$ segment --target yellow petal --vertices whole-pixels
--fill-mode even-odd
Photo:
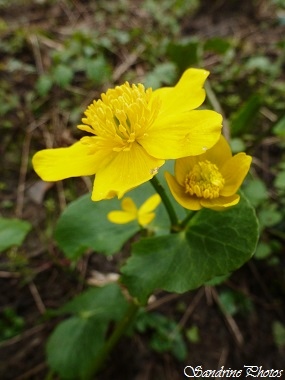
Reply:
[[[125,211],[133,214],[136,215],[138,210],[134,202],[130,197],[127,197],[123,199],[121,203],[122,207],[123,210]]]
[[[204,110],[195,110],[190,112],[178,113],[170,117],[158,118],[147,132],[147,134],[139,141],[149,154],[157,158],[170,159],[176,159],[182,157],[202,154],[206,150],[211,148],[219,139],[221,131],[222,116],[214,111]]]
[[[138,213],[141,215],[145,213],[149,213],[153,211],[156,207],[157,208],[161,201],[161,199],[159,195],[158,194],[154,194],[145,201],[139,209]]]
[[[195,156],[189,156],[177,159],[175,162],[175,175],[176,179],[180,185],[184,186],[185,177],[193,168],[199,161],[203,161],[207,160],[214,164],[219,168],[224,165],[224,163],[232,157],[231,151],[230,147],[225,138],[221,135],[219,140],[211,149],[207,150],[203,154]]]
[[[199,210],[202,208],[200,204],[200,202],[197,197],[192,197],[188,194],[185,193],[185,189],[177,183],[176,179],[170,173],[166,172],[165,173],[165,177],[168,184],[170,190],[173,196],[178,203],[185,208],[194,211]]]
[[[164,114],[171,115],[172,112],[181,112],[194,109],[200,106],[204,102],[205,98],[205,91],[202,87],[209,73],[208,71],[201,69],[197,69],[191,68],[186,70],[175,87],[168,87],[155,90],[153,94],[159,97],[161,101],[161,105],[160,114],[163,115]]]
[[[180,158],[175,161],[175,177],[177,181],[181,186],[185,186],[185,179],[187,175],[199,161],[201,156],[201,155],[197,156],[191,156]]]
[[[208,150],[206,150],[204,155],[200,156],[201,160],[208,160],[214,164],[216,164],[218,168],[221,168],[224,164],[226,162],[231,159],[232,155],[231,149],[227,141],[223,135],[221,135],[219,140],[218,141],[213,147]]]
[[[128,223],[136,219],[136,215],[123,211],[112,211],[107,214],[107,216],[108,220],[113,223],[119,224],[123,224]]]
[[[226,197],[235,194],[241,185],[243,181],[249,170],[252,158],[244,153],[239,153],[223,164],[225,165],[219,170],[225,180],[225,184],[223,188],[220,192],[221,195]]]
[[[67,148],[47,149],[37,152],[34,156],[32,160],[35,172],[45,181],[55,181],[71,177],[84,176],[95,174],[102,162],[102,157],[90,153],[89,147],[84,144],[78,142]]]
[[[141,226],[145,226],[151,222],[154,218],[155,217],[155,213],[148,213],[144,214],[138,216],[138,221]]]
[[[119,199],[128,191],[151,179],[156,172],[156,168],[160,167],[164,164],[164,160],[160,160],[152,157],[137,143],[133,143],[129,151],[122,151],[116,154],[115,158],[108,164],[103,167],[97,172],[92,195],[92,200],[97,201],[103,199],[110,199],[117,195]]]
[[[201,198],[201,205],[206,208],[209,208],[214,210],[219,211],[224,209],[235,205],[239,202],[240,198],[241,197],[237,194],[235,194],[228,197],[221,197],[213,199],[207,199]]]

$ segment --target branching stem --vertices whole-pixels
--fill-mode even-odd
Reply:
[[[177,216],[172,204],[169,199],[168,195],[166,194],[165,190],[158,180],[156,176],[154,176],[150,181],[154,188],[160,196],[168,214],[171,224],[171,231],[176,233],[179,229],[179,224]]]

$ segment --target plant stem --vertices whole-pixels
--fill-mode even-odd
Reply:
[[[178,225],[179,227],[179,224],[177,216],[175,211],[170,201],[168,196],[165,191],[165,190],[158,180],[156,176],[154,176],[150,181],[154,188],[160,196],[168,214],[171,224],[171,231],[175,231],[179,230]]]
[[[99,355],[95,361],[86,378],[86,380],[91,380],[96,373],[100,370],[105,363],[109,355],[127,329],[131,324],[133,322],[140,307],[140,306],[131,301],[124,317],[117,323],[114,330],[109,338],[104,345]]]
[[[187,226],[188,223],[192,218],[195,214],[195,212],[194,211],[190,211],[186,217],[179,223],[180,228],[183,229]]]

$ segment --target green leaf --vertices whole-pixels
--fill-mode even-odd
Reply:
[[[185,360],[187,356],[187,350],[186,345],[180,330],[177,328],[177,324],[173,321],[166,321],[166,323],[162,320],[163,325],[158,329],[154,333],[150,342],[150,347],[157,352],[161,353],[164,352],[171,352],[175,358],[181,361]]]
[[[15,219],[0,218],[0,252],[1,252],[15,245],[20,246],[31,229],[31,224],[26,221]]]
[[[221,291],[219,295],[219,305],[224,314],[228,314],[233,316],[239,312],[239,313],[243,313],[246,315],[251,311],[253,306],[250,299],[245,295],[239,292],[236,292],[230,289],[226,289]]]
[[[69,313],[84,317],[95,317],[105,320],[118,320],[122,317],[128,306],[128,304],[120,289],[119,285],[115,283],[104,286],[105,287],[91,288],[85,291],[70,301],[60,308],[59,313]]]
[[[246,146],[244,140],[241,138],[232,138],[230,141],[230,145],[232,152],[232,153],[236,153],[243,152],[246,150]]]
[[[207,40],[204,45],[204,50],[212,51],[219,54],[225,54],[232,45],[231,43],[223,38],[218,37],[214,37]]]
[[[238,312],[238,306],[236,300],[236,296],[234,292],[230,290],[225,290],[220,293],[219,298],[221,308],[225,311],[224,312],[233,316],[234,315]]]
[[[270,256],[272,252],[272,250],[271,246],[267,243],[261,241],[261,242],[258,243],[254,256],[257,259],[264,259]]]
[[[271,59],[270,61],[269,57],[263,56],[258,56],[254,55],[249,58],[245,65],[245,68],[246,70],[255,71],[255,70],[266,73],[273,73],[275,70],[276,72],[276,65],[272,64]]]
[[[271,227],[277,224],[282,221],[283,216],[280,210],[276,209],[276,204],[271,204],[273,205],[268,205],[267,208],[262,209],[258,214],[261,227]]]
[[[255,249],[258,237],[258,225],[254,210],[242,194],[238,205],[226,211],[220,212],[204,209],[199,212],[192,218],[185,231],[175,234],[143,239],[133,245],[132,255],[122,269],[122,281],[128,288],[131,294],[142,303],[146,302],[150,294],[155,290],[160,289],[172,292],[181,293],[197,288],[214,277],[227,274],[237,269],[250,259]]]
[[[62,87],[65,87],[71,83],[74,74],[72,68],[66,65],[60,64],[54,68],[53,75],[55,83]]]
[[[230,273],[225,275],[219,276],[213,277],[213,278],[205,283],[205,285],[210,286],[215,286],[219,285],[223,283],[230,277]]]
[[[278,136],[284,138],[285,136],[285,116],[284,116],[274,125],[273,129],[273,133]]]
[[[280,190],[282,191],[283,190],[284,192],[285,186],[285,171],[280,171],[276,176],[276,177],[274,181],[274,186]]]
[[[274,340],[277,346],[280,347],[280,348],[285,346],[285,325],[278,321],[274,321],[272,325],[273,334]]]
[[[200,335],[198,326],[194,325],[191,326],[191,327],[186,330],[186,336],[189,342],[194,343],[199,343],[200,341]]]
[[[261,106],[261,97],[255,94],[250,97],[244,105],[240,107],[237,113],[235,113],[231,121],[230,127],[232,136],[236,137],[246,132],[249,132],[255,124],[254,122]]]
[[[98,202],[91,201],[89,193],[68,205],[58,220],[55,231],[55,238],[60,248],[69,259],[77,260],[89,247],[99,253],[110,255],[118,252],[122,247],[125,242],[137,232],[140,231],[140,227],[136,221],[126,224],[121,225],[112,223],[108,221],[107,216],[108,212],[121,209],[121,201],[115,198]],[[163,234],[168,233],[170,224],[169,220],[163,205],[161,203],[155,211],[156,215],[155,219],[148,226],[151,231],[156,234]],[[138,208],[149,197],[156,192],[149,181],[126,194],[126,197],[132,197]],[[182,220],[186,215],[185,210],[180,207],[176,201],[173,206]],[[162,171],[157,175],[165,189],[169,193]],[[169,160],[163,167],[170,171],[172,170],[173,162]]]
[[[38,79],[36,83],[36,89],[40,96],[44,96],[47,95],[53,84],[53,78],[48,74],[42,74]]]
[[[168,57],[176,64],[180,72],[182,72],[192,65],[196,65],[199,61],[199,49],[200,45],[198,40],[191,38],[181,40],[180,42],[172,42],[168,44],[167,51]]]
[[[144,84],[146,88],[151,87],[155,90],[163,85],[172,85],[177,76],[177,72],[176,67],[173,63],[167,62],[169,63],[165,63],[159,64],[155,67],[153,71],[147,74],[144,80]]]
[[[67,303],[56,312],[56,315],[70,313],[74,315],[67,320],[59,324],[52,334],[48,342],[47,349],[48,361],[52,369],[62,376],[65,379],[84,379],[92,370],[94,363],[104,343],[106,331],[110,321],[114,321],[121,320],[125,314],[128,307],[128,303],[123,295],[119,285],[114,282],[103,287],[93,288],[88,289]]]
[[[250,201],[253,206],[256,207],[264,203],[264,201],[268,199],[268,194],[267,189],[265,184],[262,180],[256,179],[249,181],[243,188],[243,190],[246,196]]]
[[[73,317],[59,324],[50,337],[47,344],[47,360],[50,367],[64,379],[72,379],[77,380],[85,379],[96,357],[103,345],[107,328],[107,324],[106,321],[99,320],[96,318],[87,318]]]
[[[125,242],[139,230],[138,224],[134,222],[124,225],[114,224],[108,221],[107,216],[108,212],[113,210],[120,209],[120,201],[116,199],[106,200],[95,202],[91,201],[89,193],[70,204],[61,215],[56,226],[55,233],[55,238],[59,246],[67,257],[72,260],[77,260],[89,247],[98,252],[110,255],[119,251]]]
[[[185,359],[187,355],[187,351],[185,343],[182,335],[181,330],[175,321],[161,314],[157,313],[148,313],[144,311],[141,311],[138,316],[136,322],[136,329],[140,332],[144,333],[147,331],[149,336],[149,331],[147,330],[152,330],[149,344],[152,349],[158,352],[171,352],[177,359],[181,361]]]
[[[0,341],[2,341],[11,338],[16,335],[20,334],[23,330],[25,325],[25,320],[19,315],[16,312],[13,308],[9,307],[5,307],[1,310],[0,317]]]
[[[102,55],[95,59],[94,58],[86,59],[86,70],[87,78],[94,82],[96,84],[101,84],[105,82],[111,78],[111,70],[110,66],[103,55]]]

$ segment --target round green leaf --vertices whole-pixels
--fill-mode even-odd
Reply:
[[[256,179],[252,179],[254,180],[250,180],[243,189],[243,190],[246,196],[250,201],[253,206],[256,207],[264,203],[264,201],[268,199],[268,194],[267,189],[265,184],[262,180]]]
[[[21,245],[26,236],[31,228],[31,224],[26,221],[15,219],[0,218],[0,252],[1,252],[15,245]]]
[[[47,360],[50,367],[64,379],[72,379],[81,380],[85,379],[99,351],[103,347],[105,335],[107,328],[107,322],[93,318],[85,318],[73,317],[58,325],[50,337],[47,344]]]
[[[90,193],[86,195],[69,204],[60,217],[56,226],[55,233],[55,238],[60,248],[69,259],[76,260],[89,248],[93,249],[97,252],[111,255],[119,251],[127,240],[141,229],[137,221],[121,225],[112,223],[108,221],[107,216],[108,212],[121,209],[121,201],[116,198],[95,202],[91,201]],[[155,211],[156,217],[148,227],[156,234],[164,234],[168,233],[170,225],[168,216],[163,205],[161,203]],[[155,191],[150,181],[130,191],[124,197],[131,197],[139,208]],[[179,216],[183,219],[186,215],[185,211],[176,202],[174,206]],[[165,180],[162,173],[159,173],[158,176],[164,186]],[[165,164],[165,168],[169,169],[173,166],[173,162]]]
[[[132,255],[122,269],[122,281],[128,288],[131,294],[144,304],[149,296],[155,289],[161,289],[172,292],[182,293],[198,287],[215,277],[227,274],[237,269],[250,259],[255,249],[258,237],[258,225],[254,210],[242,195],[238,205],[226,211],[220,212],[204,209],[199,212],[192,218],[185,231],[175,234],[144,239],[133,245]]]
[[[101,287],[93,287],[88,289],[80,294],[60,308],[59,313],[64,314],[69,313],[84,317],[95,317],[99,319],[107,321],[113,320],[120,320],[128,307],[128,303],[122,293],[121,289],[117,283],[112,283]]]
[[[92,202],[89,193],[70,204],[65,210],[58,221],[55,231],[55,238],[59,246],[68,258],[73,259],[78,259],[89,247],[98,252],[110,255],[119,251],[125,242],[139,230],[138,224],[134,222],[124,225],[114,224],[108,221],[107,216],[108,212],[116,209],[120,209],[120,202],[116,199],[106,200],[98,202]]]

